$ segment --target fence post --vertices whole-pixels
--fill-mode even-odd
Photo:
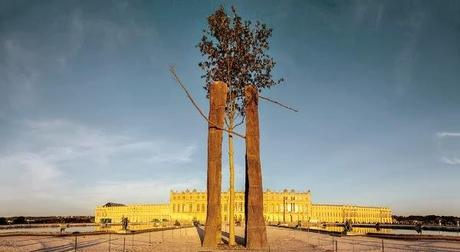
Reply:
[[[134,244],[134,234],[132,234],[132,246],[131,246],[133,250]]]
[[[149,233],[149,244],[151,244],[151,230]]]
[[[124,235],[123,240],[123,252],[125,251],[125,241],[126,239]]]
[[[111,250],[111,235],[109,232],[109,239],[108,243],[109,241],[108,247],[108,251],[110,252]]]
[[[339,242],[335,241],[335,252],[339,251],[338,250],[338,243]]]
[[[307,238],[307,244],[309,244],[309,232],[308,230],[306,234]]]
[[[162,230],[161,234],[162,232],[162,242],[164,242],[164,230]]]
[[[74,249],[74,251],[77,251],[77,236],[75,236]]]
[[[335,251],[334,248],[335,250],[335,241],[333,236],[332,239],[332,250]]]
[[[384,252],[384,241],[382,238],[381,251]]]
[[[356,251],[355,250],[355,240],[353,240],[352,245],[352,252]]]

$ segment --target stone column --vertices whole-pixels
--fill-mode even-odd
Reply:
[[[207,182],[207,213],[203,246],[209,248],[216,248],[221,239],[221,227],[222,223],[221,210],[221,191],[222,169],[222,145],[223,131],[217,128],[213,124],[208,124],[208,159]],[[226,101],[228,88],[224,82],[217,81],[210,85],[209,96],[210,104],[209,117],[209,121],[213,123],[220,128],[224,128],[224,121]]]
[[[246,119],[246,161],[245,206],[245,231],[246,247],[250,249],[263,249],[268,247],[265,222],[263,214],[263,195],[262,180],[260,156],[259,137],[258,99],[258,92],[257,88],[249,84],[245,89],[245,99],[246,103],[245,107]]]

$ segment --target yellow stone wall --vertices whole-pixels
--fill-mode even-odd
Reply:
[[[296,222],[300,221],[304,222],[309,220],[312,208],[310,191],[304,192],[297,192],[294,190],[288,190],[286,189],[280,192],[273,192],[269,190],[264,192],[264,217],[267,222]]]
[[[205,192],[199,192],[195,190],[191,191],[187,190],[182,192],[170,192],[170,203],[171,215],[173,219],[185,221],[190,221],[197,220],[204,224],[206,218],[207,198]],[[236,220],[244,221],[244,193],[240,192],[235,192],[235,216]],[[229,199],[228,192],[223,192],[221,195],[221,206],[222,218],[223,222],[228,221],[228,205]]]
[[[347,220],[350,220],[354,223],[392,223],[392,214],[391,209],[382,207],[367,207],[363,206],[343,205],[315,204],[313,204],[312,207],[311,222],[337,222],[342,223]]]
[[[392,223],[392,214],[391,209],[380,207],[368,207],[348,205],[311,204],[311,191],[303,192],[297,192],[293,190],[285,190],[278,192],[268,190],[264,192],[264,216],[266,221],[274,223],[281,222],[338,222],[342,223],[346,220],[350,220],[355,223]],[[123,216],[128,218],[131,223],[144,223],[151,222],[155,219],[161,220],[166,219],[170,221],[190,222],[196,220],[204,223],[206,219],[206,193],[195,190],[188,190],[180,192],[170,191],[170,204],[161,204],[117,206],[106,207],[102,206],[96,208],[96,222],[100,223],[102,218],[112,219],[112,223],[120,223]],[[244,192],[235,192],[235,219],[244,222]],[[229,203],[228,192],[223,192],[221,197],[222,215],[222,221],[229,222],[228,209]]]
[[[118,206],[112,206],[108,207],[104,206],[100,206],[96,207],[95,214],[95,222],[100,224],[102,219],[110,219],[111,223],[115,223],[120,224],[123,217],[127,217],[130,223],[147,223],[151,222],[156,219],[161,221],[164,219],[171,220],[169,204],[132,204],[134,205]]]

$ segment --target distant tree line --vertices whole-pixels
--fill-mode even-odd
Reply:
[[[438,225],[440,220],[442,225],[452,226],[456,226],[457,225],[457,221],[460,221],[460,217],[452,216],[444,216],[430,215],[422,216],[418,215],[402,216],[398,216],[394,215],[393,218],[397,223],[402,224],[409,224],[422,223],[425,225]]]
[[[94,216],[56,216],[36,217],[32,217],[17,216],[13,217],[0,217],[0,225],[4,225],[11,224],[15,225],[18,224],[41,224],[64,223],[94,223]]]

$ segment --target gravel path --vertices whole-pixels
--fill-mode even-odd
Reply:
[[[77,236],[77,251],[123,251],[123,247],[128,251],[207,251],[201,247],[202,229],[193,228],[188,228],[146,233],[122,235],[93,235]],[[274,227],[267,227],[268,238],[271,251],[337,251],[372,251],[382,251],[382,240],[363,236],[334,237],[327,235]],[[0,237],[0,251],[48,251],[52,252],[75,251],[75,237],[69,236],[63,237],[41,236],[20,236]],[[415,241],[383,240],[383,251],[460,251],[460,243],[444,241]],[[237,227],[237,243],[242,241],[243,228]],[[223,246],[220,250],[231,251],[241,251],[245,248],[240,245],[231,250]],[[224,231],[224,242],[228,234]]]

